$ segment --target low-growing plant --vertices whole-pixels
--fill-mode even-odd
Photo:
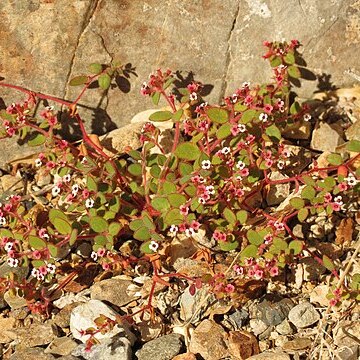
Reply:
[[[124,68],[119,64],[90,64],[91,75],[81,75],[71,80],[70,85],[83,87],[75,101],[69,102],[2,82],[0,84],[24,92],[28,96],[24,102],[12,104],[0,112],[2,122],[1,137],[18,136],[32,146],[43,146],[33,165],[53,175],[53,185],[47,196],[47,204],[28,207],[21,195],[13,194],[0,205],[0,248],[4,258],[10,267],[31,267],[31,276],[21,281],[13,274],[1,279],[1,292],[10,291],[23,297],[32,311],[49,313],[51,302],[58,290],[63,288],[90,262],[98,264],[105,271],[119,272],[130,269],[143,260],[152,264],[153,281],[148,304],[144,309],[154,313],[151,303],[156,283],[170,285],[172,278],[187,280],[192,294],[205,285],[220,299],[235,299],[240,290],[236,285],[236,278],[262,280],[277,277],[285,267],[294,265],[306,251],[338,278],[339,269],[328,256],[312,252],[305,240],[296,238],[292,230],[296,222],[303,223],[310,215],[344,213],[358,200],[360,171],[358,167],[360,142],[354,139],[346,144],[346,152],[330,154],[327,158],[329,166],[319,168],[316,162],[300,173],[293,172],[292,163],[295,157],[282,135],[289,128],[311,120],[310,107],[290,99],[291,80],[301,78],[301,70],[297,64],[299,43],[294,40],[289,43],[266,42],[267,54],[263,57],[270,61],[274,75],[273,81],[265,85],[243,84],[219,106],[210,105],[201,99],[201,83],[194,82],[183,88],[174,89],[173,72],[157,70],[140,89],[156,106],[163,98],[168,107],[153,113],[143,127],[140,138],[142,145],[140,149],[129,149],[124,156],[109,156],[96,136],[88,133],[76,106],[85,92],[96,81],[105,91]],[[203,251],[203,259],[207,260],[220,251],[235,254],[231,276],[212,272],[196,279],[176,272],[164,273],[165,250],[174,237],[191,238],[195,245],[201,237],[198,255]],[[43,99],[67,107],[71,117],[81,130],[82,144],[70,143],[58,135],[61,123],[54,107],[45,107],[37,117],[33,112]],[[294,194],[285,209],[279,212],[256,202],[257,195],[266,193],[272,186],[289,183]],[[60,260],[65,258],[83,241],[90,243],[93,251],[90,258],[62,264]],[[156,122],[173,122],[173,136],[171,150],[166,149],[161,142],[161,134]],[[349,287],[341,291],[358,299],[359,277],[354,277]],[[128,253],[121,249],[127,239],[135,239],[136,246]],[[283,173],[287,178],[272,180],[272,173]],[[341,294],[337,289],[333,299],[339,300]],[[204,243],[210,250],[204,252]],[[56,275],[63,275],[61,282]]]

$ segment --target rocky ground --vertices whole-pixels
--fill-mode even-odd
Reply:
[[[90,266],[77,278],[67,284],[54,302],[54,308],[49,320],[29,313],[22,298],[6,292],[0,299],[0,357],[11,360],[54,359],[70,360],[81,359],[106,360],[148,359],[167,360],[274,359],[278,360],[303,359],[330,359],[357,360],[360,353],[360,306],[346,300],[339,308],[330,308],[328,297],[330,274],[310,256],[306,256],[285,274],[268,283],[246,288],[246,281],[238,285],[244,287],[244,296],[234,304],[219,301],[203,287],[192,296],[185,282],[175,280],[170,288],[158,283],[153,301],[158,316],[152,322],[149,316],[135,316],[133,326],[119,325],[100,337],[100,344],[94,345],[91,352],[85,352],[86,337],[79,331],[93,326],[93,320],[102,314],[114,319],[117,314],[134,313],[146,304],[151,286],[151,274],[145,263],[134,272],[113,274],[100,273]],[[314,101],[312,122],[301,124],[286,134],[293,152],[298,154],[296,166],[299,171],[309,165],[316,155],[320,164],[330,151],[340,151],[345,140],[360,139],[360,96],[359,88],[338,91],[335,104],[330,98]],[[317,217],[293,229],[297,237],[306,239],[315,248],[319,248],[342,269],[348,264],[359,239],[360,213],[355,203],[353,211],[343,218],[337,215],[327,218]],[[110,133],[102,139],[103,146],[113,153],[121,153],[125,146],[139,147],[138,136],[143,119],[148,119],[149,111],[136,115],[131,124]],[[172,244],[171,262],[174,270],[192,276],[200,276],[208,265],[200,259],[191,259],[191,246],[179,251],[175,239]],[[23,183],[17,172],[12,170],[33,162],[33,157],[23,158],[14,155],[14,159],[3,172],[0,181],[4,193],[22,191]],[[291,195],[289,186],[284,184],[271,188],[265,199],[268,205],[280,210]],[[40,191],[53,182],[51,177],[38,171],[30,185],[34,191]],[[27,268],[11,268],[3,262],[0,266],[0,277],[5,277],[12,269],[22,280],[29,275]],[[215,255],[216,267],[231,271],[231,262],[235,255],[230,253],[226,256]],[[85,242],[79,244],[72,260],[90,258],[91,246]],[[360,273],[360,260],[357,256],[349,274]],[[172,140],[165,136],[164,142]],[[122,250],[131,245],[126,243]]]

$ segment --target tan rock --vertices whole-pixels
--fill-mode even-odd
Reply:
[[[16,319],[12,317],[8,318],[5,318],[1,317],[0,320],[0,343],[3,344],[10,342],[16,338],[16,334],[14,330],[15,328]]]
[[[248,358],[253,355],[259,354],[260,350],[259,347],[258,342],[255,336],[250,333],[246,331],[230,331],[227,341],[228,341],[228,346],[230,354],[236,359],[243,360]]]
[[[337,147],[345,142],[342,137],[338,132],[338,131],[333,128],[333,126],[325,122],[318,122],[312,134],[311,144],[311,148],[315,150],[324,151],[335,152]]]
[[[180,354],[174,357],[172,360],[196,360],[196,356],[192,353],[186,353],[184,354]]]
[[[29,327],[25,328],[17,328],[15,331],[17,338],[19,342],[18,348],[22,348],[23,349],[29,347],[33,347],[45,345],[50,343],[56,337],[53,331],[51,322],[45,323],[32,323]]]
[[[64,336],[62,337],[58,337],[53,340],[44,351],[44,353],[49,353],[57,355],[61,355],[63,356],[70,355],[71,353],[78,345],[75,341],[68,337]]]

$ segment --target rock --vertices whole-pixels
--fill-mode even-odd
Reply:
[[[8,174],[4,174],[6,175],[1,176],[0,181],[1,179],[1,185],[4,191],[7,192],[7,191],[12,192],[23,189],[23,185],[24,186],[22,181],[19,177]]]
[[[79,302],[75,302],[67,305],[64,307],[55,315],[53,320],[56,325],[62,328],[68,328],[70,325],[70,321],[71,311],[80,304]]]
[[[209,305],[213,301],[213,296],[208,296],[208,289],[205,287],[196,290],[195,295],[191,295],[189,291],[190,287],[188,286],[180,297],[180,318],[185,321],[192,319],[191,323],[195,323],[199,321]]]
[[[259,319],[251,319],[249,324],[251,329],[253,333],[257,336],[265,332],[269,327],[265,322]]]
[[[81,359],[90,360],[131,360],[132,356],[131,343],[129,339],[121,334],[118,334],[111,338],[103,339],[100,342],[100,344],[94,345],[89,352],[85,350],[86,346],[84,344],[80,344],[78,347],[73,350],[72,355],[81,357]]]
[[[311,346],[313,342],[308,338],[296,338],[296,339],[286,342],[283,346],[283,350],[288,351],[297,351],[305,349],[311,347]]]
[[[5,302],[9,305],[12,310],[20,309],[21,308],[27,305],[27,303],[26,299],[21,296],[18,295],[18,293],[17,291],[14,295],[9,289],[6,293],[5,291],[4,298]]]
[[[334,339],[334,343],[339,347],[347,347],[351,348],[355,346],[359,347],[360,331],[360,321],[342,321],[336,327],[333,332]]]
[[[17,281],[21,282],[22,281],[26,278],[29,272],[29,268],[26,266],[15,267],[11,267],[6,263],[2,263],[4,264],[0,265],[0,278],[4,278],[11,273],[15,274],[17,277]]]
[[[314,324],[320,319],[320,316],[318,312],[314,307],[313,305],[308,302],[304,302],[298,305],[297,305],[290,310],[288,317],[291,322],[298,328],[305,328]]]
[[[10,342],[16,338],[16,334],[14,330],[15,329],[16,319],[12,317],[5,318],[1,317],[0,318],[0,330],[1,328],[0,335],[0,344],[4,344]]]
[[[263,352],[260,354],[249,357],[247,360],[290,360],[290,356],[288,354],[281,352],[275,352],[265,351],[267,352]]]
[[[46,167],[40,167],[40,168],[36,170],[35,179],[36,185],[41,188],[45,186],[50,184],[52,180],[52,178],[49,171]]]
[[[183,346],[182,337],[181,335],[173,333],[174,334],[165,335],[158,338],[150,341],[144,344],[141,349],[136,352],[135,354],[138,360],[146,360],[150,359],[165,360],[170,360],[181,352]]]
[[[73,350],[78,346],[78,344],[70,338],[65,336],[61,337],[58,337],[53,340],[44,351],[44,353],[49,353],[53,354],[67,356],[65,355],[70,355]]]
[[[196,360],[196,356],[192,353],[183,353],[185,354],[180,354],[174,357],[172,360]]]
[[[253,355],[260,354],[259,346],[256,337],[250,333],[245,331],[230,331],[227,340],[229,353],[236,359],[246,359]]]
[[[344,141],[339,133],[330,125],[325,122],[319,122],[315,128],[312,134],[311,144],[311,148],[315,150],[335,152],[337,147],[338,146],[345,142]]]
[[[87,242],[84,242],[77,246],[76,250],[76,254],[77,254],[85,258],[89,258],[92,252],[92,246],[91,244]]]
[[[91,335],[84,335],[80,334],[80,330],[85,330],[91,327],[96,327],[94,320],[101,315],[103,315],[113,320],[116,318],[117,314],[116,312],[99,300],[91,300],[86,303],[77,306],[71,311],[70,322],[70,330],[74,338],[84,343],[85,343]],[[113,336],[119,333],[124,333],[129,338],[132,343],[133,339],[133,335],[127,327],[126,325],[122,327],[117,324],[112,330],[104,334],[98,333],[93,337],[99,340],[103,340],[112,338]]]
[[[284,183],[286,184],[281,184],[271,185],[269,190],[266,196],[266,200],[269,207],[270,206],[278,205],[289,196],[290,188],[290,183]],[[273,171],[270,176],[270,180],[282,180],[288,178],[288,177],[283,175],[279,172],[277,171]]]
[[[42,348],[34,347],[36,348],[32,348],[20,350],[16,350],[14,354],[10,356],[10,360],[53,360],[57,359],[52,355],[50,354],[46,354]]]
[[[321,275],[325,273],[326,272],[326,268],[320,264],[312,257],[305,257],[301,259],[300,259],[299,263],[300,263],[303,269],[303,280],[306,281],[317,281]]]
[[[58,299],[53,302],[56,307],[61,309],[70,304],[87,302],[89,301],[88,295],[90,294],[90,289],[86,289],[76,294],[72,293],[67,293]]]
[[[351,140],[360,140],[360,118],[345,131],[346,139],[350,141]]]
[[[211,320],[206,319],[201,322],[194,331],[192,335],[189,347],[190,352],[201,355],[204,359],[209,360],[219,360],[227,356],[228,356],[228,349],[226,341],[226,333],[222,327]]]
[[[234,329],[241,329],[245,324],[249,318],[249,314],[246,310],[242,309],[238,310],[228,316],[228,321],[233,325]]]
[[[329,286],[327,285],[319,285],[315,287],[310,294],[310,303],[315,304],[322,306],[328,306],[329,302],[329,299],[326,297],[329,292]]]
[[[334,351],[334,355],[339,359],[344,360],[358,360],[360,357],[360,353],[359,346],[354,346],[350,348],[347,347],[343,347]]]
[[[275,327],[275,329],[279,334],[284,335],[290,335],[294,333],[294,330],[291,325],[287,319],[284,320],[284,321]]]
[[[30,312],[30,310],[26,307],[22,307],[24,308],[15,309],[17,310],[13,310],[8,314],[12,317],[19,320],[23,320],[27,317]]]
[[[197,261],[190,258],[178,258],[173,265],[174,268],[177,272],[186,274],[191,277],[200,277],[209,272],[206,268],[206,263],[202,261]]]
[[[56,336],[53,331],[52,322],[47,322],[45,323],[31,323],[28,327],[24,328],[19,328],[15,329],[16,336],[19,343],[18,348],[33,347],[39,346],[46,345],[53,341]]]
[[[100,137],[100,144],[104,147],[104,151],[107,155],[111,156],[120,154],[125,152],[126,148],[136,149],[141,147],[141,143],[139,139],[143,123],[138,123],[134,124],[129,124],[123,127],[114,130],[110,132],[105,135]]]
[[[285,138],[297,140],[307,140],[310,138],[311,132],[311,124],[308,122],[302,120],[290,126],[286,127],[283,134]]]
[[[136,298],[127,294],[127,288],[132,282],[128,280],[124,280],[120,278],[114,277],[114,278],[103,280],[98,282],[91,286],[91,299],[108,301],[108,302],[119,307],[123,306],[127,304]]]

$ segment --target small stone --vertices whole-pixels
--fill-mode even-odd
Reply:
[[[67,356],[65,355],[70,355],[73,350],[78,346],[78,344],[70,338],[65,336],[63,337],[58,337],[53,340],[48,346],[45,350],[44,352],[53,354]]]
[[[253,333],[257,336],[263,333],[267,330],[269,326],[261,320],[259,319],[251,319],[250,322],[250,328],[251,328]]]
[[[132,295],[127,295],[127,289],[132,283],[131,281],[122,279],[120,278],[114,277],[110,279],[103,280],[94,284],[91,288],[91,294],[90,292],[91,299],[107,301],[110,303],[119,307],[123,306],[134,300],[136,298]]]
[[[360,321],[341,321],[338,325],[333,331],[334,337],[334,343],[339,347],[348,347],[359,346],[360,332]]]
[[[103,315],[113,320],[115,320],[118,314],[113,310],[102,302],[98,300],[91,300],[86,303],[77,306],[71,311],[70,322],[70,330],[74,338],[79,340],[85,343],[89,339],[90,335],[82,335],[79,330],[85,330],[91,327],[96,327],[94,320],[101,315]],[[100,341],[102,340],[111,338],[115,335],[119,333],[125,333],[127,337],[133,342],[134,336],[126,326],[121,327],[117,324],[112,330],[104,334],[98,333],[93,336]]]
[[[1,317],[0,320],[0,344],[4,344],[10,342],[16,338],[16,334],[14,330],[15,329],[16,319],[12,317],[5,318]]]
[[[226,333],[222,327],[211,320],[206,319],[201,322],[194,331],[192,335],[190,344],[189,349],[192,353],[201,355],[204,359],[209,360],[218,360],[224,358],[229,355],[228,352],[228,348],[226,342]]]
[[[35,347],[36,348],[32,348],[20,350],[16,350],[14,354],[11,355],[9,360],[54,360],[56,359],[53,355],[44,353],[44,349]]]
[[[22,178],[8,174],[4,174],[6,175],[1,176],[1,185],[3,189],[3,191],[9,191],[13,192],[14,191],[23,189],[23,183],[21,179]]]
[[[308,122],[302,120],[292,125],[287,127],[284,132],[284,137],[289,139],[300,140],[307,140],[310,138],[311,132],[311,124]]]
[[[86,350],[86,344],[81,344],[72,351],[72,355],[81,357],[81,359],[90,360],[131,360],[132,356],[131,343],[129,339],[122,334],[118,334],[114,336],[115,337],[100,340],[100,343],[93,346],[90,352]]]
[[[77,254],[83,257],[88,258],[89,258],[92,252],[92,246],[91,244],[87,242],[84,242],[77,246],[76,250],[76,254]]]
[[[289,196],[290,190],[290,183],[284,183],[286,184],[281,184],[271,185],[269,190],[266,196],[266,201],[269,207],[270,206],[278,205]],[[273,171],[270,176],[270,180],[282,180],[288,178],[288,176],[283,175],[279,172],[277,171]]]
[[[288,354],[281,352],[275,352],[265,351],[267,352],[263,352],[260,354],[249,357],[247,360],[290,360],[290,356]]]
[[[0,266],[0,278],[5,278],[11,273],[15,274],[17,277],[17,281],[21,282],[26,279],[27,276],[29,272],[29,268],[27,266],[11,267],[10,267],[6,262],[1,265]]]
[[[276,328],[275,328],[278,333],[282,335],[290,335],[294,333],[294,330],[291,325],[287,319],[286,318],[283,322],[276,326]]]
[[[35,177],[35,181],[37,186],[41,188],[45,186],[50,184],[52,179],[51,175],[49,171],[46,167],[40,167],[36,172]]]
[[[228,319],[235,329],[241,329],[245,324],[249,318],[249,314],[246,310],[242,309],[238,310],[228,316]]]
[[[4,299],[6,302],[10,307],[13,310],[19,309],[27,305],[27,303],[26,299],[21,296],[18,295],[18,293],[13,294],[9,289],[4,295]]]
[[[322,306],[328,306],[329,302],[329,299],[327,299],[327,295],[329,292],[329,286],[327,285],[319,285],[315,287],[310,294],[310,303],[315,304]]]
[[[288,351],[296,351],[303,350],[310,347],[312,344],[312,340],[311,340],[307,338],[296,338],[296,339],[286,342],[283,346],[283,350]]]
[[[172,334],[166,335],[150,341],[144,344],[141,349],[136,352],[137,359],[140,360],[156,359],[159,360],[170,360],[181,352],[183,346],[182,337],[180,334]]]
[[[191,353],[187,352],[189,353],[180,354],[174,357],[172,360],[196,360],[196,356],[192,353]]]
[[[32,323],[29,327],[23,328],[19,328],[15,329],[16,336],[19,343],[18,347],[20,348],[41,346],[49,344],[55,337],[51,322],[46,323]]]
[[[76,302],[67,305],[60,310],[54,317],[54,324],[55,324],[61,328],[68,328],[70,325],[70,321],[71,311],[81,303]]]
[[[326,268],[317,262],[314,258],[310,257],[305,257],[301,259],[300,259],[299,263],[302,265],[303,269],[303,280],[306,281],[315,281],[319,280],[320,276],[326,272]]]
[[[230,331],[227,339],[229,352],[235,359],[246,359],[253,355],[259,354],[260,350],[259,347],[258,342],[255,336],[248,332],[244,331]]]
[[[298,305],[297,305],[290,310],[288,317],[291,322],[298,328],[305,328],[314,324],[320,319],[320,316],[318,312],[314,307],[313,305],[308,302],[304,302]]]
[[[30,311],[29,310],[27,307],[24,307],[11,311],[9,315],[14,318],[18,320],[24,320],[26,318]]]
[[[337,147],[338,146],[344,143],[344,141],[341,136],[332,126],[325,122],[318,122],[315,128],[312,133],[311,148],[315,150],[324,151],[335,152]]]

